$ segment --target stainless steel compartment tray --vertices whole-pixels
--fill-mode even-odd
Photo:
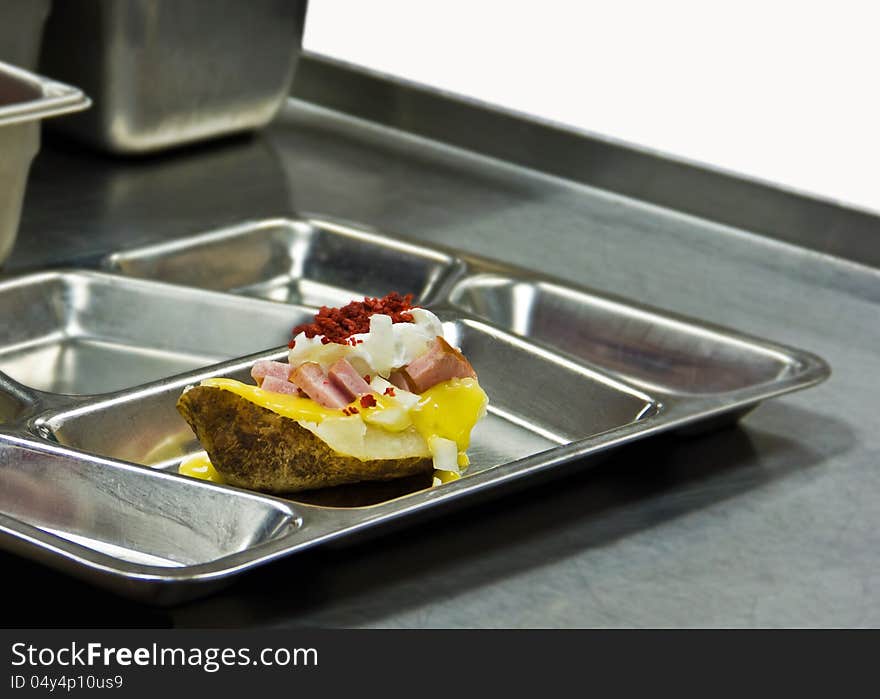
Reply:
[[[30,70],[36,70],[42,43],[43,28],[51,7],[51,0],[0,0],[0,60]]]
[[[464,499],[487,494],[564,464],[652,434],[733,420],[762,400],[818,383],[828,375],[828,366],[814,355],[572,286],[489,260],[421,247],[335,222],[275,220],[248,224],[164,246],[114,255],[109,262],[117,272],[159,276],[177,285],[101,273],[65,272],[7,281],[6,287],[30,294],[33,283],[58,285],[94,312],[107,290],[159,299],[155,308],[214,304],[264,318],[241,353],[269,340],[282,343],[292,325],[313,313],[310,307],[242,297],[278,282],[279,300],[300,294],[307,279],[312,301],[335,302],[365,293],[385,294],[392,284],[369,266],[344,277],[362,263],[345,262],[343,241],[369,246],[356,254],[391,255],[397,267],[413,266],[417,273],[406,279],[443,319],[446,330],[476,366],[491,401],[490,413],[474,432],[470,468],[463,479],[436,487],[409,481],[391,487],[301,494],[290,500],[247,493],[231,487],[199,484],[175,474],[179,462],[200,448],[174,407],[182,388],[209,376],[246,377],[255,358],[283,358],[283,346],[174,376],[171,363],[163,368],[164,378],[106,395],[69,397],[32,390],[33,381],[1,380],[0,447],[7,449],[3,468],[18,470],[22,459],[61,460],[77,466],[87,483],[100,483],[105,468],[163,478],[161,487],[206,487],[191,505],[210,516],[215,503],[203,504],[198,497],[229,497],[228,508],[263,507],[227,548],[213,547],[214,554],[175,554],[143,543],[141,524],[165,516],[161,500],[142,499],[143,519],[134,521],[130,539],[94,536],[41,520],[28,506],[4,505],[4,530],[11,548],[127,595],[155,602],[174,602],[205,593],[247,569],[319,544]],[[220,293],[180,285],[192,279],[184,271],[216,263],[215,273],[194,279],[238,293]],[[250,250],[262,260],[236,278],[234,261]],[[239,321],[232,318],[204,346],[222,347]],[[137,348],[150,333],[123,336]],[[46,313],[50,327],[65,327],[59,316]],[[72,327],[91,327],[84,318],[65,321]],[[101,290],[94,293],[70,293],[69,289]],[[77,308],[77,303],[56,303],[59,308]],[[127,485],[114,492],[124,501]]]

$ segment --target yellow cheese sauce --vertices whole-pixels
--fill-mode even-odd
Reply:
[[[324,407],[311,399],[291,394],[284,394],[266,390],[254,385],[245,384],[232,379],[218,378],[211,378],[201,381],[202,386],[219,388],[233,393],[255,404],[288,418],[299,421],[320,422],[330,417],[344,417],[343,411]]]
[[[410,412],[411,422],[426,441],[435,436],[451,440],[457,444],[459,452],[465,452],[469,446],[471,430],[485,411],[487,397],[474,378],[450,379],[436,385],[422,393],[418,404]]]
[[[441,484],[451,482],[457,480],[461,477],[458,472],[442,470],[435,470],[433,474],[433,478]]]
[[[206,452],[202,451],[195,454],[181,462],[178,468],[178,472],[182,475],[189,476],[217,483],[224,483],[224,479],[216,470],[213,466]]]
[[[420,394],[417,403],[408,410],[392,397],[376,395],[376,406],[363,408],[357,399],[348,408],[357,408],[357,413],[364,422],[392,433],[402,431],[412,426],[430,447],[440,438],[454,442],[458,450],[457,467],[464,468],[470,463],[466,454],[472,429],[485,412],[487,397],[475,378],[452,379],[438,384]],[[231,379],[213,378],[201,381],[201,385],[229,391],[255,404],[293,420],[319,423],[328,418],[346,416],[344,411],[324,407],[309,398],[272,392]],[[182,463],[179,470],[185,475],[214,480],[221,478],[204,454],[201,460],[195,458]],[[444,483],[459,475],[451,470],[436,470],[435,475]]]

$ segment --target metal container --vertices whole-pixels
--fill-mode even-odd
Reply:
[[[30,163],[39,149],[40,139],[39,123],[41,119],[84,109],[91,103],[79,89],[55,82],[4,63],[0,63],[0,264],[6,259],[15,241]]]
[[[0,0],[0,61],[4,61],[29,70],[37,69],[44,25],[49,12],[51,0]]]
[[[41,65],[43,70],[82,87],[95,99],[95,108],[85,115],[58,126],[58,130],[115,153],[145,153],[218,136],[258,128],[270,121],[288,94],[299,54],[307,4],[305,0],[189,0],[183,3],[164,0],[67,0],[55,4],[46,27]]]

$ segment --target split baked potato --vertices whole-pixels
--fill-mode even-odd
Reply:
[[[215,469],[228,484],[264,492],[281,494],[368,481],[383,481],[432,472],[433,464],[431,455],[365,460],[336,452],[324,441],[297,422],[251,402],[229,391],[210,386],[193,386],[182,394],[177,403],[177,409],[193,430]]]

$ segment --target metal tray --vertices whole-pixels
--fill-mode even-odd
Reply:
[[[444,261],[444,273],[428,296],[449,333],[472,361],[491,400],[490,414],[474,430],[470,469],[464,478],[435,488],[413,479],[386,486],[353,487],[301,494],[292,499],[257,495],[230,487],[198,483],[173,473],[180,461],[200,448],[173,406],[184,386],[210,376],[244,377],[255,359],[284,357],[282,347],[100,396],[48,395],[0,375],[0,392],[6,424],[0,433],[2,476],[14,484],[22,472],[23,492],[44,477],[52,479],[52,493],[73,504],[76,516],[51,518],[24,496],[3,507],[2,528],[9,548],[126,595],[157,603],[178,602],[210,591],[251,567],[333,540],[525,482],[529,476],[556,471],[561,465],[652,434],[734,419],[762,400],[818,383],[828,375],[828,366],[814,355],[567,286],[488,260],[435,252],[338,223],[272,220],[208,234],[178,244],[114,255],[107,262],[117,270],[154,274],[235,258],[251,239],[256,250],[280,231],[326,231],[394,254],[393,267],[401,270],[429,259]],[[252,317],[282,315],[286,322],[261,327],[255,342],[282,344],[290,327],[313,311],[307,307],[106,274],[67,272],[60,277],[113,285],[126,305],[130,294],[154,298],[154,309],[215,303],[233,310],[246,306]],[[310,281],[333,288],[339,282],[333,265],[306,267]],[[231,275],[230,288],[250,292],[264,282],[257,264],[243,282]],[[383,283],[384,264],[361,279],[361,289]],[[229,322],[205,346],[221,346],[236,323]],[[265,274],[274,280],[278,270],[271,267]],[[166,532],[158,542],[151,532]]]

